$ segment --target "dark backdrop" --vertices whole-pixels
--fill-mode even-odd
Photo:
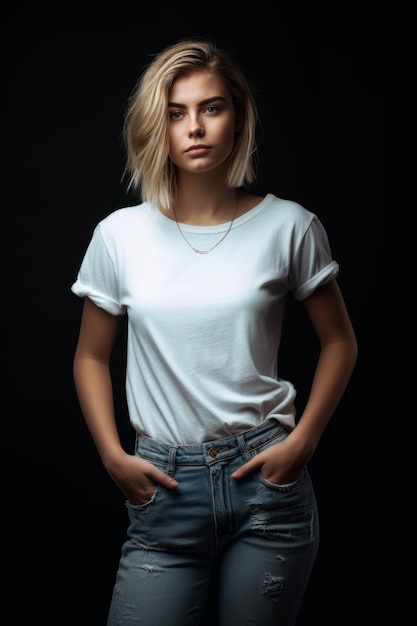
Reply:
[[[103,470],[79,410],[72,383],[72,363],[82,304],[69,290],[96,222],[117,207],[137,202],[121,181],[124,163],[121,132],[125,103],[141,69],[159,49],[185,35],[209,35],[231,52],[247,72],[256,91],[263,126],[257,189],[296,200],[318,214],[328,232],[334,256],[341,265],[339,279],[359,339],[360,357],[352,381],[310,465],[321,512],[322,545],[298,625],[340,623],[340,610],[347,624],[361,614],[373,614],[373,600],[369,590],[377,574],[375,528],[377,522],[378,490],[369,487],[375,471],[375,429],[382,412],[376,397],[382,375],[382,351],[377,350],[384,307],[379,294],[382,283],[383,173],[384,49],[376,34],[379,20],[371,26],[353,11],[322,14],[304,10],[265,9],[257,3],[245,13],[242,5],[156,3],[143,9],[121,2],[106,9],[63,3],[47,8],[31,3],[3,14],[1,34],[2,60],[3,218],[3,396],[1,455],[3,463],[3,549],[7,591],[3,611],[9,599],[15,623],[104,625],[127,516],[121,494]],[[296,381],[300,404],[306,397],[317,345],[304,312],[289,299],[280,373]],[[123,441],[131,447],[132,435],[124,409],[122,372],[124,352],[121,344],[114,355],[116,401]]]

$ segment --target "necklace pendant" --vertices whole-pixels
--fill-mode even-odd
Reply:
[[[194,247],[194,251],[198,254],[203,255],[207,254],[210,250],[203,250],[195,249]]]

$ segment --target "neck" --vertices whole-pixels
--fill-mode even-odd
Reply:
[[[224,192],[209,193],[203,194],[179,194],[172,211],[168,216],[182,223],[197,225],[214,225],[229,222],[235,217],[239,201],[239,190],[227,188]]]
[[[209,253],[220,245],[227,236],[231,230],[236,215],[238,210],[239,198],[239,189],[234,192],[236,196],[234,209],[232,215],[225,221],[229,221],[229,225],[226,231],[219,240],[215,242],[212,246],[208,248],[200,249],[194,246],[184,233],[180,226],[179,220],[177,215],[176,206],[173,206],[173,211],[174,217],[179,233],[182,237],[185,243],[196,253],[202,255],[210,254]],[[216,220],[216,222],[210,222],[218,224],[223,222]]]

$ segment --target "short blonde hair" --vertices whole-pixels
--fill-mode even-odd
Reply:
[[[258,119],[257,107],[252,89],[248,81],[240,69],[228,54],[218,48],[213,41],[206,39],[186,38],[166,48],[156,55],[140,77],[130,97],[124,121],[123,136],[127,157],[124,175],[129,177],[128,188],[139,192],[140,198],[165,211],[173,206],[177,190],[176,169],[169,157],[168,122],[169,122],[168,101],[169,92],[176,78],[197,71],[208,71],[221,77],[230,93],[240,127],[235,136],[235,144],[229,159],[227,173],[227,182],[230,187],[235,188],[252,183],[255,179],[256,135]]]

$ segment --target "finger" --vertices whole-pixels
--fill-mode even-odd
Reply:
[[[253,459],[243,465],[231,474],[232,479],[240,479],[249,474],[262,465],[258,459]]]
[[[151,479],[169,489],[175,489],[180,484],[173,477],[169,476],[158,470],[154,468],[155,470],[152,476],[150,474],[149,476]]]
[[[174,478],[164,475],[163,483],[161,484],[167,488],[171,489],[175,489],[180,484]]]

